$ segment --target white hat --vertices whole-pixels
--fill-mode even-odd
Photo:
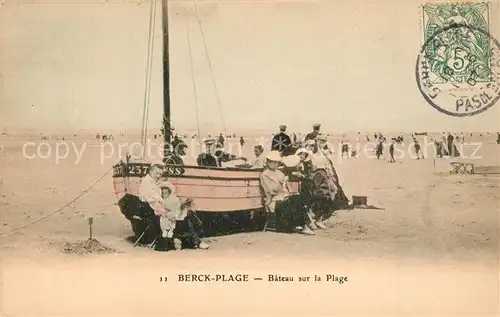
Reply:
[[[213,144],[217,143],[216,142],[215,138],[207,138],[209,139],[205,139],[204,142],[204,143],[208,145]]]
[[[323,134],[318,134],[320,135],[317,135],[316,139],[319,140],[327,141],[327,136]]]
[[[308,150],[304,148],[300,148],[296,151],[295,155],[299,156],[299,155],[303,153],[307,154],[307,156],[305,160],[305,161],[309,161],[311,156],[310,150],[309,152]]]
[[[305,140],[304,146],[314,145],[316,144],[315,140],[310,139],[306,141]]]
[[[281,156],[279,152],[280,151],[271,151],[266,157],[267,160],[275,162],[281,162],[282,160]]]
[[[160,181],[160,188],[167,188],[171,191],[169,192],[173,192],[175,191],[175,187],[170,182],[166,181],[162,181],[161,183]]]
[[[282,163],[287,167],[295,167],[299,165],[301,161],[300,157],[297,155],[290,155],[283,158]]]

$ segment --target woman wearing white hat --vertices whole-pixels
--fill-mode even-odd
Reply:
[[[266,210],[268,214],[268,225],[272,226],[276,224],[276,213],[277,205],[281,205],[285,200],[289,194],[286,188],[286,176],[278,169],[279,165],[282,160],[280,153],[277,151],[271,151],[267,156],[267,168],[260,174],[260,182],[265,195],[264,199]],[[305,226],[302,233],[312,235],[315,233]]]

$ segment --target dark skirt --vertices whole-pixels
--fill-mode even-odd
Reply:
[[[300,195],[293,195],[288,197],[284,199],[286,200],[276,202],[275,213],[274,212],[275,222],[275,227],[277,232],[282,232],[289,233],[293,232],[297,226],[304,226],[306,222],[306,211],[304,207],[302,199]],[[270,214],[271,218],[274,216]]]

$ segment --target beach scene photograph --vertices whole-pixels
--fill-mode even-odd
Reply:
[[[0,9],[0,316],[263,316],[499,316],[500,114],[500,6],[499,2],[397,1],[238,1],[208,0],[3,1]]]

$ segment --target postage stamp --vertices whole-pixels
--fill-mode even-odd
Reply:
[[[417,84],[425,100],[436,109],[446,114],[459,117],[475,115],[483,112],[492,106],[498,101],[500,92],[500,44],[489,32],[489,24],[488,3],[464,4],[445,3],[447,4],[428,4],[423,6],[423,21],[424,43],[417,58],[416,71]]]

